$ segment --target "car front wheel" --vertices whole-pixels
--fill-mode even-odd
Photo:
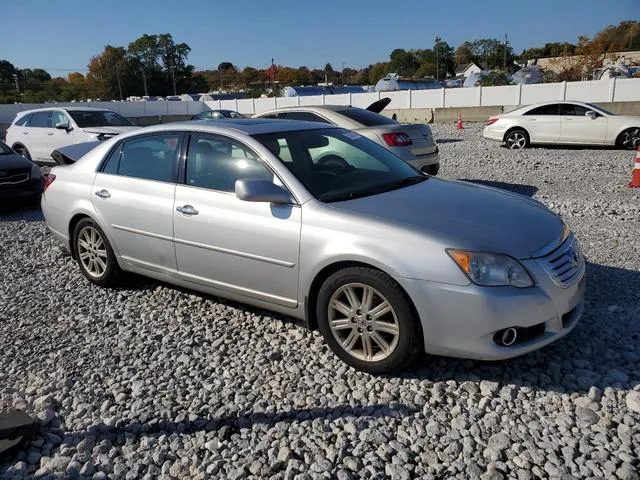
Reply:
[[[382,374],[396,371],[409,363],[418,351],[422,339],[415,322],[415,314],[411,304],[405,293],[395,281],[381,271],[364,267],[351,267],[336,272],[325,281],[319,293],[316,311],[320,330],[326,342],[337,356],[347,364],[359,370],[373,374]]]
[[[528,147],[529,143],[529,139],[528,135],[526,131],[521,129],[516,129],[509,132],[505,138],[505,143],[508,149],[522,149]]]
[[[621,148],[628,150],[633,150],[637,149],[640,145],[640,128],[636,127],[624,130],[619,136],[616,143]]]
[[[84,276],[93,283],[102,286],[110,286],[115,284],[120,277],[121,271],[116,259],[113,251],[103,231],[96,223],[86,217],[78,223],[74,231],[74,248],[77,261]]]

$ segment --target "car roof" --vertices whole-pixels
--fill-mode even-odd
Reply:
[[[83,107],[78,107],[56,106],[52,106],[50,107],[45,107],[34,109],[20,111],[18,114],[20,115],[37,112],[54,110],[77,111],[113,111],[108,109],[103,108]]]
[[[350,109],[357,108],[350,105],[303,105],[299,106],[284,107],[261,112],[259,114],[271,112],[290,111],[294,111],[305,110],[309,111],[318,110],[327,110],[337,112]]]
[[[267,119],[256,118],[258,119],[236,119],[214,120],[190,121],[161,124],[147,127],[144,127],[144,132],[159,131],[169,131],[177,129],[181,129],[201,131],[205,131],[209,130],[214,133],[220,128],[232,130],[249,135],[278,132],[306,130],[312,130],[332,128],[337,128],[333,125],[314,122],[295,120]],[[138,129],[136,133],[142,133]]]

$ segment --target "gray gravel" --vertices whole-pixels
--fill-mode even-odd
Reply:
[[[192,293],[140,278],[118,291],[90,286],[68,255],[47,235],[39,211],[20,211],[0,216],[0,410],[19,407],[40,418],[42,431],[28,447],[0,466],[0,477],[77,478],[257,478],[300,479],[331,478],[407,479],[412,478],[577,478],[638,479],[640,438],[640,190],[628,189],[634,153],[610,150],[532,149],[514,153],[480,137],[481,125],[468,124],[462,132],[450,125],[432,127],[442,149],[442,176],[492,184],[534,196],[562,215],[579,236],[588,259],[587,311],[579,327],[565,339],[520,359],[490,363],[422,356],[413,368],[402,375],[379,379],[347,368],[328,349],[317,332],[307,332],[290,318]]]

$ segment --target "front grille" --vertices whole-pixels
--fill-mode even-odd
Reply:
[[[0,185],[11,184],[18,184],[27,181],[30,177],[29,173],[21,173],[17,174],[3,176],[0,176]]]
[[[578,281],[584,271],[584,259],[578,242],[574,235],[570,235],[558,248],[540,259],[542,265],[545,271],[550,277],[555,284],[563,288],[570,287]]]

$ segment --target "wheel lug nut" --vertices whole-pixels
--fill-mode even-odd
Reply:
[[[358,333],[362,333],[362,328],[358,328]]]
[[[357,315],[361,315],[362,313],[362,311],[361,310],[357,310]]]
[[[356,318],[355,317],[351,317],[351,322],[355,323],[356,322]]]
[[[366,315],[366,319],[369,320],[373,319],[372,318],[372,316],[370,315]]]
[[[367,329],[369,332],[373,332],[371,331],[373,330],[371,326],[367,327]]]

